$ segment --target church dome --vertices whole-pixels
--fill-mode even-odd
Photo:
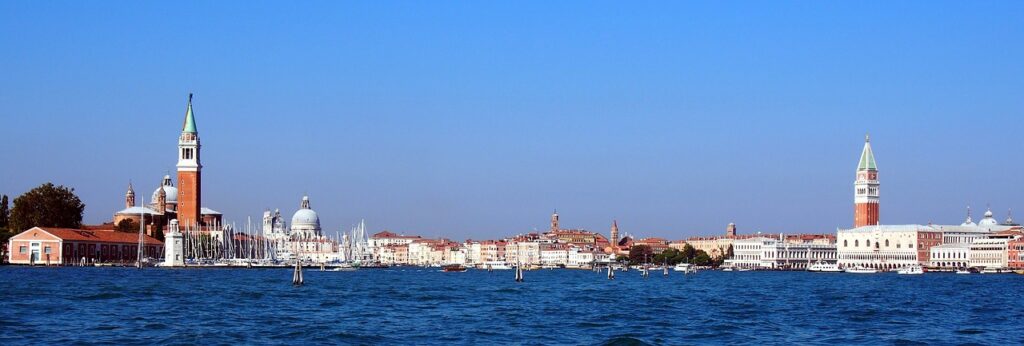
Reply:
[[[300,209],[293,214],[291,223],[293,227],[300,226],[319,226],[319,222],[318,215],[314,210],[310,209]]]
[[[984,215],[984,218],[978,222],[978,226],[986,227],[989,226],[993,226],[998,225],[998,221],[996,221],[991,210],[987,210]]]
[[[160,192],[160,188],[162,187],[165,193],[166,203],[169,204],[177,204],[178,191],[177,188],[172,185],[171,180],[169,175],[165,175],[162,182],[160,186],[155,189],[150,200],[150,204],[156,201]]]
[[[320,230],[320,225],[318,215],[315,211],[310,208],[308,196],[304,196],[299,210],[296,211],[293,215],[291,223],[293,230],[297,229]]]

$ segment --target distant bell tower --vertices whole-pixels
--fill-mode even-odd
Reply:
[[[854,227],[858,227],[879,224],[879,189],[878,172],[876,163],[870,143],[870,137],[866,135],[865,142],[856,173],[855,190],[855,218]]]
[[[126,207],[124,208],[130,208],[135,206],[136,204],[135,193],[132,185],[130,181],[129,183],[128,190],[127,190],[125,198]]]
[[[556,209],[556,211],[554,211],[551,217],[551,232],[554,232],[559,230],[559,216]]]
[[[178,176],[178,218],[181,224],[186,227],[191,227],[201,223],[201,178],[200,143],[192,107],[192,95],[190,92],[182,132],[179,138],[179,143],[177,170]]]
[[[613,220],[613,225],[611,226],[610,237],[609,241],[611,244],[613,248],[618,245],[618,241],[620,240],[619,235],[619,230],[617,224],[617,220]]]
[[[729,238],[734,238],[736,235],[736,224],[734,223],[730,223],[727,225],[726,236]]]

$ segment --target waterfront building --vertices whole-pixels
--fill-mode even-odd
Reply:
[[[507,241],[505,253],[507,262],[511,264],[518,264],[529,265],[540,264],[540,247],[541,241],[536,234],[529,234],[525,236],[518,236]]]
[[[890,270],[912,265],[927,265],[930,260],[930,248],[942,244],[942,232],[930,226],[920,225],[870,225],[850,229],[837,231],[838,264],[843,267],[863,266],[883,270]]]
[[[865,142],[856,173],[856,180],[854,185],[855,199],[855,215],[854,228],[871,225],[877,225],[879,222],[879,187],[878,172],[876,163],[870,143],[870,137],[865,135]]]
[[[726,263],[736,267],[758,269],[790,269],[803,270],[815,263],[820,262],[833,264],[837,262],[837,249],[835,243],[797,242],[788,241],[788,237],[781,235],[777,238],[764,236],[736,239],[732,244],[734,253],[732,259],[727,259]]]
[[[391,265],[401,265],[409,263],[409,245],[387,245],[377,248],[377,251],[375,255],[375,261],[376,261],[382,264]]]
[[[554,244],[541,244],[540,251],[540,263],[542,266],[555,267],[564,267],[568,265],[569,261],[569,252],[568,247],[564,244],[552,243]]]
[[[368,242],[369,251],[371,252],[373,260],[381,263],[396,264],[408,264],[409,244],[414,241],[422,239],[422,236],[403,235],[384,230],[369,237]]]
[[[990,268],[999,269],[1008,268],[1009,264],[1008,262],[1009,256],[1008,246],[1010,238],[985,238],[983,239],[974,239],[970,245],[968,266],[980,268]]]
[[[480,259],[480,263],[506,263],[506,249],[507,243],[503,241],[488,240],[480,242],[480,248],[479,253]]]
[[[586,250],[575,247],[571,247],[568,251],[568,262],[566,266],[568,268],[588,268],[596,264],[600,258],[607,258],[608,254],[599,251],[591,250]]]
[[[126,264],[136,262],[139,244],[139,233],[96,230],[96,231],[62,228],[34,227],[11,237],[8,241],[8,264],[29,264],[54,265],[88,263],[119,263]],[[145,257],[158,258],[163,250],[163,242],[144,234],[143,239],[143,252]]]
[[[949,243],[935,246],[930,249],[930,256],[929,266],[933,268],[950,269],[964,268],[969,267],[970,257],[970,253],[971,243]]]
[[[669,248],[669,243],[666,239],[662,238],[654,237],[647,237],[649,238],[644,238],[634,241],[632,245],[643,245],[647,246],[651,248],[654,254],[658,254]]]
[[[1024,237],[1020,237],[1018,238],[1009,240],[1007,244],[1008,251],[1007,252],[1008,257],[1007,262],[1007,267],[1014,269],[1024,269]]]

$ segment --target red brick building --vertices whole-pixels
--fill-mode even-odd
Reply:
[[[879,189],[878,172],[876,163],[870,143],[870,138],[866,136],[865,142],[856,175],[855,188],[855,217],[854,228],[869,225],[877,225],[879,222]]]
[[[84,258],[87,263],[130,263],[136,261],[139,239],[138,233],[130,233],[100,230],[85,230],[61,228],[46,228],[34,227],[10,238],[8,245],[10,250],[8,261],[12,264],[31,264],[48,265],[77,264]],[[146,235],[143,239],[144,256],[148,257],[159,258],[163,249],[163,242]]]

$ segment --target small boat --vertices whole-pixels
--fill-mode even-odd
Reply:
[[[919,265],[909,265],[911,266],[904,267],[897,270],[897,274],[904,275],[917,275],[924,274],[924,272],[923,268]]]
[[[873,274],[878,272],[877,270],[873,268],[869,268],[861,266],[856,266],[851,268],[847,268],[844,270],[846,273],[865,274]]]
[[[1024,269],[1019,269],[1017,270],[1012,271],[1017,274],[1024,275]]]
[[[339,266],[331,269],[331,271],[356,271],[357,269],[358,268],[350,267],[343,267]]]
[[[450,264],[446,265],[442,265],[441,267],[443,272],[464,272],[468,270],[468,268],[460,264]]]
[[[999,270],[1000,269],[988,267],[990,268],[984,268],[981,272],[981,273],[986,274],[997,274],[1002,272]]]
[[[687,263],[679,263],[673,267],[673,270],[679,272],[688,273],[692,273],[696,272],[696,269],[691,264]]]
[[[955,274],[971,274],[971,271],[966,268],[960,268],[955,271]]]
[[[747,271],[751,271],[754,269],[752,268],[742,267],[738,267],[737,266],[736,271],[743,272]]]
[[[726,267],[722,268],[722,271],[727,271],[729,272],[734,271],[734,268],[732,267]]]
[[[806,271],[813,272],[842,272],[842,271],[837,264],[832,264],[821,262],[819,261],[808,267]]]
[[[467,271],[467,268],[459,264],[452,264],[448,265],[442,266],[442,271],[445,272],[463,272]]]

